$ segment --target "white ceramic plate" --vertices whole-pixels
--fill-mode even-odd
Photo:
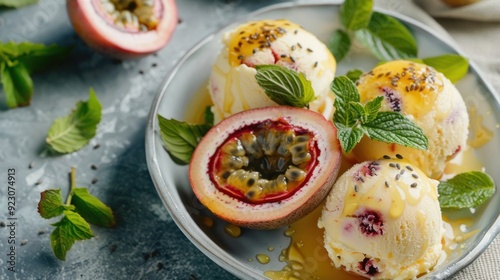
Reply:
[[[183,119],[194,95],[207,83],[212,64],[221,48],[221,37],[224,32],[240,23],[256,19],[278,19],[285,18],[297,23],[317,36],[322,42],[327,42],[333,30],[339,27],[337,16],[338,6],[333,4],[282,4],[269,7],[251,14],[223,30],[209,36],[188,52],[179,63],[165,82],[160,92],[155,98],[149,117],[146,134],[146,150],[149,170],[158,192],[170,214],[184,234],[204,253],[219,265],[240,278],[264,278],[263,273],[269,270],[281,270],[285,264],[277,260],[281,250],[287,247],[290,241],[283,233],[284,229],[269,231],[257,231],[247,230],[238,238],[233,238],[224,233],[224,222],[216,222],[214,227],[209,229],[201,223],[200,216],[211,216],[197,201],[191,189],[187,173],[187,167],[176,165],[164,149],[159,135],[157,113],[168,118]],[[495,196],[485,205],[476,210],[474,216],[475,222],[470,230],[479,229],[478,233],[463,243],[464,249],[458,254],[450,256],[444,262],[424,278],[443,279],[450,276],[470,263],[480,254],[500,231],[500,192],[496,192]],[[483,81],[482,76],[472,62],[469,74],[457,84],[468,106],[476,106],[483,115],[485,126],[493,130],[500,121],[500,109],[498,98],[491,87]],[[451,46],[440,39],[426,26],[409,18],[386,11],[382,11],[397,17],[406,23],[416,36],[419,46],[419,57],[425,57],[456,52]],[[500,137],[497,132],[491,141],[476,152],[496,182],[500,182],[500,172],[495,172],[500,163]],[[369,70],[377,63],[376,59],[367,53],[359,52],[352,54],[338,65],[337,74],[341,75],[354,68]],[[254,258],[257,253],[266,253],[272,259],[268,265],[262,265],[255,261],[249,263],[247,258]],[[470,211],[460,211],[452,215],[470,215]],[[275,248],[271,253],[266,249],[271,246]]]

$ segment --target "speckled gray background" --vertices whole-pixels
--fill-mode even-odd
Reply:
[[[181,22],[169,44],[158,53],[140,60],[119,63],[96,53],[86,47],[73,31],[66,13],[65,0],[40,0],[39,4],[17,9],[0,9],[0,41],[29,41],[49,44],[72,45],[76,47],[67,62],[46,72],[34,75],[35,91],[31,106],[7,111],[3,91],[0,98],[0,205],[0,221],[7,222],[6,192],[7,168],[15,168],[17,173],[17,215],[19,226],[17,230],[17,261],[15,274],[7,270],[6,260],[8,228],[0,228],[0,279],[233,279],[231,275],[216,265],[189,242],[171,219],[157,194],[146,166],[144,143],[145,123],[153,99],[172,67],[189,48],[208,34],[216,30],[233,18],[265,5],[284,1],[253,1],[246,3],[240,0],[187,0],[177,1]],[[52,230],[50,223],[56,222],[58,218],[49,221],[41,218],[35,210],[42,190],[61,187],[65,196],[68,190],[68,174],[71,166],[77,167],[77,183],[82,186],[89,186],[90,191],[109,205],[116,213],[117,225],[115,229],[93,228],[96,238],[76,243],[68,254],[66,262],[57,261],[51,250],[49,236]],[[77,101],[87,99],[89,86],[94,88],[103,106],[103,117],[96,136],[89,145],[76,153],[62,156],[47,156],[44,152],[44,142],[48,129],[55,118],[68,114]],[[90,165],[95,165],[98,170],[92,170]]]
[[[32,106],[13,110],[6,110],[4,95],[0,95],[0,222],[7,222],[6,194],[7,168],[15,168],[17,173],[17,216],[19,224],[17,231],[17,256],[16,273],[7,272],[6,258],[8,229],[0,226],[0,279],[234,279],[231,275],[216,265],[189,242],[170,217],[157,194],[147,169],[144,151],[144,128],[151,103],[161,84],[175,64],[190,47],[231,20],[263,6],[288,1],[264,0],[177,0],[180,23],[170,43],[156,54],[137,61],[118,62],[98,54],[86,47],[74,33],[66,14],[65,0],[39,0],[39,4],[16,10],[6,9],[0,10],[0,41],[27,41],[76,46],[71,56],[66,62],[48,71],[34,76],[35,91]],[[93,228],[96,238],[76,243],[68,254],[66,263],[59,261],[52,254],[49,238],[52,228],[49,224],[58,220],[43,220],[36,211],[40,192],[49,188],[62,188],[65,196],[68,189],[68,173],[71,166],[77,167],[77,183],[82,186],[88,186],[91,192],[114,209],[118,225],[113,229]],[[89,145],[76,153],[63,156],[47,156],[43,149],[47,131],[54,119],[67,114],[78,100],[87,100],[89,86],[94,88],[103,106],[103,117],[96,136]],[[485,253],[491,259],[493,250]],[[93,164],[98,170],[90,169]]]

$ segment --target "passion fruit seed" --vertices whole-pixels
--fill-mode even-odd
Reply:
[[[307,165],[311,158],[309,151],[309,141],[311,137],[307,134],[297,135],[293,129],[275,129],[263,128],[253,132],[243,132],[238,136],[226,142],[221,148],[221,156],[218,176],[223,185],[230,186],[242,192],[247,199],[254,201],[266,195],[289,191],[289,190],[305,180],[307,174],[305,170]]]
[[[155,0],[99,0],[102,9],[113,22],[117,26],[125,29],[129,29],[137,31],[146,31],[155,29],[159,22],[159,18],[155,13]]]

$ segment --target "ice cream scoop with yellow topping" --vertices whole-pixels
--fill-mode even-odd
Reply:
[[[446,162],[452,158],[459,152],[465,148],[468,132],[469,119],[466,107],[462,97],[454,85],[441,73],[428,66],[414,62],[398,60],[389,62],[378,66],[360,78],[357,85],[361,98],[361,102],[367,102],[378,96],[384,96],[382,110],[399,112],[411,120],[422,129],[429,141],[429,147],[426,151],[409,148],[400,145],[383,143],[364,137],[351,154],[358,162],[380,158],[384,155],[391,155],[400,154],[421,169],[424,173],[433,178],[439,178],[444,170]]]
[[[443,253],[441,241],[444,233],[437,191],[438,181],[429,178],[421,171],[404,160],[396,159],[382,159],[374,161],[368,161],[355,165],[339,178],[330,192],[318,223],[318,227],[325,229],[324,244],[330,258],[335,266],[371,279],[412,279],[434,267]]]
[[[336,68],[336,61],[325,45],[312,34],[298,25],[287,20],[264,20],[248,22],[242,25],[224,35],[223,41],[224,47],[213,66],[209,83],[209,92],[214,105],[212,109],[216,123],[225,118],[241,111],[250,109],[278,105],[269,98],[258,84],[255,77],[256,72],[255,65],[280,65],[305,74],[306,78],[311,81],[315,94],[316,99],[309,104],[309,108],[322,114],[329,120],[333,114],[333,94],[330,89],[330,84],[333,79]]]

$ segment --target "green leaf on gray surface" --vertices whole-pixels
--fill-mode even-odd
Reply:
[[[74,188],[73,193],[71,204],[75,206],[75,210],[88,222],[95,225],[105,227],[111,227],[115,225],[115,220],[112,209],[106,205],[96,197],[90,194],[87,188]]]
[[[446,181],[441,181],[438,186],[439,200],[441,208],[471,208],[479,206],[488,200],[495,193],[495,185],[493,179],[487,174],[477,171],[470,171],[472,172],[461,173]]]
[[[409,30],[400,22],[396,18],[377,12],[373,12],[372,16],[367,28],[364,28],[356,31],[355,34],[359,41],[363,44],[380,60],[389,60],[410,58],[417,56],[417,45],[415,39]]]
[[[341,30],[336,30],[332,35],[329,42],[328,43],[328,48],[336,60],[338,62],[342,60],[349,52],[351,47],[351,40],[349,34]]]
[[[50,189],[41,193],[41,197],[38,206],[38,212],[43,218],[48,219],[59,216],[66,210],[73,210],[76,208],[71,205],[64,205],[62,200],[61,189]]]
[[[306,107],[310,102],[314,100],[314,92],[310,81],[306,79],[305,75],[281,66],[275,65],[260,65],[256,67],[257,73],[255,77],[258,83],[264,90],[268,97],[279,105],[283,105],[297,107]]]
[[[34,88],[30,74],[37,71],[53,66],[59,61],[67,57],[70,52],[71,48],[61,47],[54,44],[49,46],[41,44],[36,44],[28,42],[18,43],[11,42],[5,43],[0,42],[0,78],[6,97],[7,106],[12,108],[29,105],[33,94]]]
[[[354,31],[367,27],[372,13],[373,4],[373,0],[346,0],[340,7],[339,13],[341,22],[346,29]]]
[[[75,241],[89,239],[94,236],[91,230],[89,225],[78,213],[71,211],[63,211],[64,217],[57,223],[52,225],[56,227],[51,236],[51,246],[57,258],[61,260],[65,260],[67,251],[69,251]]]
[[[161,137],[167,151],[175,163],[184,165],[189,164],[193,152],[202,138],[208,131],[211,127],[211,125],[203,124],[190,124],[173,119],[167,119],[158,114],[159,125]]]
[[[38,0],[0,0],[0,6],[3,6],[13,8],[17,8],[28,5],[34,4],[38,2]]]
[[[76,105],[75,109],[67,116],[56,119],[49,130],[46,140],[47,144],[54,150],[60,153],[70,153],[78,150],[85,146],[95,136],[98,125],[101,119],[101,113],[102,107],[92,87],[89,91],[89,98],[87,102],[80,101]]]
[[[22,106],[27,106],[30,104],[33,93],[33,82],[27,69],[23,63],[18,61],[10,67],[8,62],[0,62],[0,67],[1,83],[2,83],[6,98],[7,106],[11,108]]]
[[[432,67],[443,74],[446,77],[454,84],[466,75],[469,67],[468,59],[456,54],[447,54],[439,56],[424,58],[423,63]]]

